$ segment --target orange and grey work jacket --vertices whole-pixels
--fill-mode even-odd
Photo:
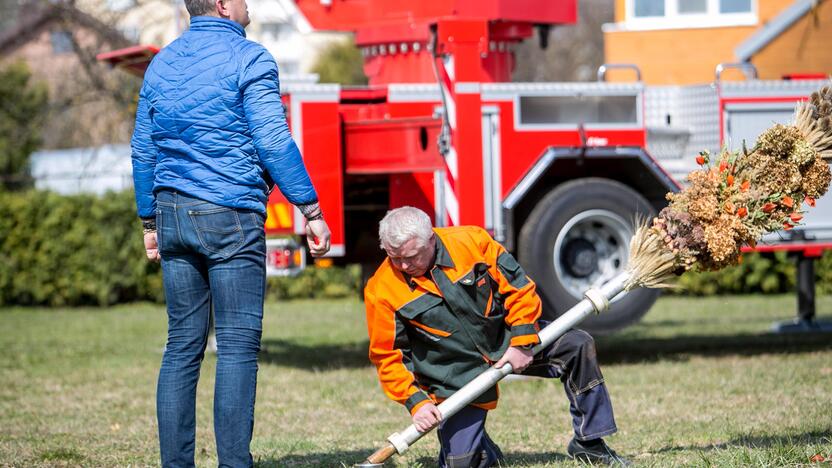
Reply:
[[[369,356],[377,369],[382,388],[388,397],[405,405],[412,414],[428,401],[439,401],[448,397],[499,359],[509,346],[523,346],[539,343],[537,320],[541,313],[541,302],[534,285],[514,258],[482,228],[471,226],[434,228],[436,243],[435,265],[422,277],[409,277],[393,267],[388,258],[383,262],[365,287],[365,300],[370,346]],[[496,385],[474,401],[474,405],[488,409],[495,408],[498,395]]]

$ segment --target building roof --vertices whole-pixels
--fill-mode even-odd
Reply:
[[[53,22],[61,21],[68,25],[82,26],[93,31],[101,38],[105,40],[115,47],[125,47],[131,43],[120,32],[103,22],[81,11],[72,5],[63,3],[49,3],[35,0],[31,0],[20,7],[18,24],[5,30],[0,33],[0,55],[4,55],[30,40]]]
[[[819,4],[819,0],[797,0],[791,5],[764,25],[756,32],[736,47],[734,51],[736,56],[739,61],[748,61],[757,53],[769,44]]]

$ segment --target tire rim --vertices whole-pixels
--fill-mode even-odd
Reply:
[[[601,209],[583,211],[571,218],[558,233],[554,246],[552,258],[556,276],[563,286],[576,300],[580,300],[587,289],[599,286],[621,272],[626,265],[628,257],[628,245],[633,233],[631,225],[614,212]],[[619,295],[617,300],[624,296]]]

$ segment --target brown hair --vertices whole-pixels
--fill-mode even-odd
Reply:
[[[214,11],[215,4],[214,0],[185,0],[184,2],[187,10],[191,17],[200,16],[204,16],[208,15],[211,16]]]

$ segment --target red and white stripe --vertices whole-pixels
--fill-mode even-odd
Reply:
[[[446,97],[445,102],[450,128],[449,152],[444,157],[445,168],[442,186],[446,217],[446,224],[451,226],[459,225],[459,204],[457,187],[458,173],[458,159],[455,147],[455,136],[457,125],[456,93],[453,85],[454,73],[454,63],[452,55],[446,55],[435,58],[439,72],[440,84]]]

